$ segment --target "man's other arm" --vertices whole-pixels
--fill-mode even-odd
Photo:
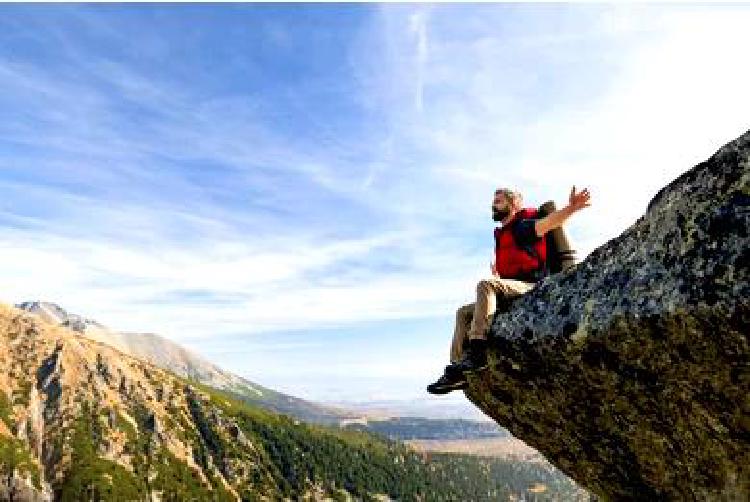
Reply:
[[[544,236],[547,232],[560,226],[566,221],[569,216],[583,208],[590,206],[590,194],[587,187],[580,192],[576,193],[574,185],[570,194],[568,205],[563,208],[552,213],[536,221],[535,226],[536,235],[540,237]]]

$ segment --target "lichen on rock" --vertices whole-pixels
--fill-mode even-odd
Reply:
[[[539,451],[571,477],[605,499],[692,500],[718,499],[743,500],[750,496],[750,351],[747,344],[750,327],[750,130],[666,186],[652,200],[643,216],[618,237],[601,246],[573,269],[548,278],[495,317],[491,329],[490,370],[472,378],[466,396],[493,419]]]

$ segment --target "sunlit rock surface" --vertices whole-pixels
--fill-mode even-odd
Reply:
[[[513,304],[510,312],[497,315],[492,326],[491,369],[471,380],[466,396],[495,421],[538,450],[571,477],[605,499],[674,500],[749,500],[750,496],[750,380],[748,338],[750,323],[750,285],[747,277],[750,260],[750,130],[661,190],[652,200],[644,215],[620,236],[600,247],[574,269],[549,279]]]

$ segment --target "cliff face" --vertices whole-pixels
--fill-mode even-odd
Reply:
[[[652,200],[644,216],[622,234],[599,248],[574,269],[547,279],[493,320],[489,370],[471,380],[465,395],[495,421],[539,451],[578,482],[606,499],[746,500],[750,495],[750,290],[749,274],[750,250],[750,130],[661,190]]]

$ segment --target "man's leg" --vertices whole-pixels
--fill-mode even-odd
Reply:
[[[461,359],[463,348],[467,339],[467,334],[471,324],[471,320],[474,310],[474,304],[472,303],[461,307],[457,310],[453,338],[450,351],[450,365],[446,367],[445,373],[435,382],[427,386],[427,391],[432,394],[445,394],[455,390],[466,388],[467,384],[466,378],[460,371],[452,370],[455,363]]]
[[[534,287],[534,283],[530,283],[512,279],[494,278],[480,280],[476,288],[477,296],[471,326],[467,335],[469,340],[476,339],[486,339],[487,332],[489,331],[489,325],[497,309],[497,295],[510,300],[527,292]]]
[[[445,368],[444,374],[434,383],[427,386],[427,392],[434,394],[445,394],[455,390],[465,389],[468,385],[466,374],[481,370],[486,366],[486,335],[491,321],[497,308],[496,296],[500,296],[504,299],[511,299],[527,292],[534,287],[534,284],[510,279],[492,278],[480,281],[477,286],[477,300],[473,308],[471,324],[469,330],[465,334],[462,330],[466,323],[472,304],[467,305],[458,310],[456,320],[456,327],[451,352],[451,364]],[[459,360],[454,359],[454,355],[461,355]]]
[[[464,344],[472,322],[472,318],[475,307],[473,303],[462,306],[456,311],[456,318],[453,338],[450,351],[450,362],[454,363],[461,359]]]
[[[500,296],[504,300],[517,297],[533,288],[534,284],[510,279],[494,278],[482,280],[477,284],[477,296],[471,326],[467,335],[468,340],[462,358],[451,366],[465,374],[482,370],[487,366],[486,349],[487,343],[486,339],[490,323],[497,309],[497,297]]]

